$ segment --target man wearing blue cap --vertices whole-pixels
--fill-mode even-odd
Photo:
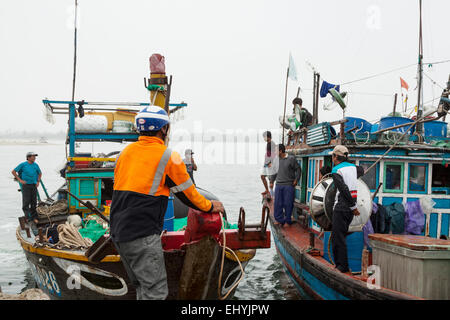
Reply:
[[[21,183],[22,195],[22,209],[26,217],[29,222],[33,221],[34,223],[38,223],[37,216],[36,208],[37,200],[37,189],[39,185],[41,178],[42,174],[40,168],[35,162],[37,154],[33,152],[27,152],[26,157],[27,161],[21,163],[14,169],[12,171],[13,176]]]

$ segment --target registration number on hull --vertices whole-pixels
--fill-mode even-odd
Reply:
[[[45,292],[47,292],[52,295],[60,297],[61,295],[61,288],[57,281],[55,276],[53,272],[51,271],[35,265],[33,263],[29,262],[32,273],[37,284],[39,288]]]

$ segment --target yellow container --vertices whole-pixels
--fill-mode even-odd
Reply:
[[[150,94],[150,99],[151,103],[154,99],[154,105],[160,106],[160,107],[164,109],[165,105],[165,100],[166,96],[165,96],[167,88],[167,85],[157,84],[164,86],[165,90],[164,92],[160,91],[151,91]],[[151,74],[150,77],[151,79],[160,78],[167,78],[165,74]],[[156,93],[156,97],[154,97],[155,95]]]
[[[137,113],[128,111],[117,111],[113,113],[114,117],[113,121],[128,121],[134,123],[135,121],[135,117]]]
[[[105,209],[103,213],[105,216],[109,216],[110,214],[110,206],[108,206],[104,205],[104,209]]]

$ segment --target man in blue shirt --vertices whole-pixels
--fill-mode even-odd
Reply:
[[[21,163],[14,169],[12,171],[13,176],[21,183],[22,195],[22,209],[28,221],[32,221],[36,224],[38,222],[37,217],[36,207],[37,201],[37,189],[39,185],[41,178],[42,174],[40,168],[35,162],[37,154],[33,152],[27,152],[26,157],[27,161]]]

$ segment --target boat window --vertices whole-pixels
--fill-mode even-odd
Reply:
[[[392,192],[399,193],[403,192],[403,175],[404,167],[403,163],[391,163],[387,162],[389,163],[385,163],[384,176],[384,192]]]
[[[360,178],[366,183],[370,190],[376,190],[376,189],[378,185],[379,166],[378,164],[368,172],[366,172],[374,163],[374,161],[360,161],[359,164],[364,170],[365,174]]]
[[[437,164],[433,164],[432,167],[432,193],[435,194],[439,194],[450,195],[450,167],[447,163],[447,165]]]
[[[410,164],[409,167],[409,179],[408,191],[415,192],[425,192],[426,190],[427,176],[427,169],[428,165],[426,164]]]

